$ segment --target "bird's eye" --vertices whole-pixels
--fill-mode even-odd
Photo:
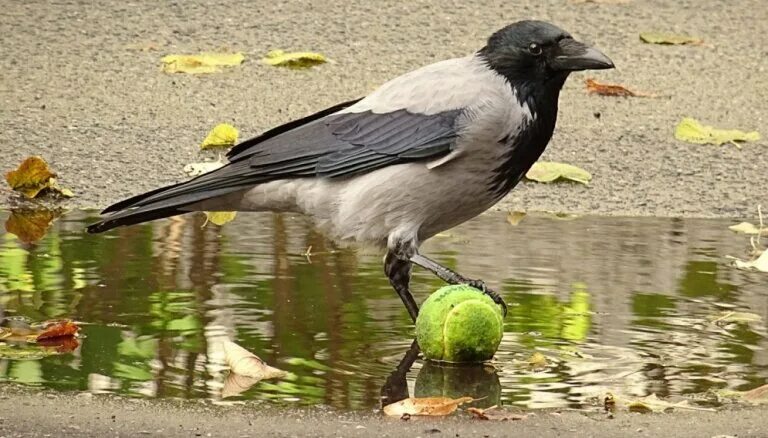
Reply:
[[[537,56],[542,54],[542,50],[541,46],[536,43],[531,43],[528,48],[529,51],[532,55]]]

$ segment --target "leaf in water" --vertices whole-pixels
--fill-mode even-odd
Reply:
[[[37,341],[62,337],[73,337],[79,332],[79,326],[71,320],[60,320],[58,321],[50,321],[43,324],[43,329],[36,337]]]
[[[538,352],[534,352],[529,359],[528,362],[532,370],[536,371],[544,369],[548,366],[548,361],[546,357],[542,353]]]
[[[187,175],[192,176],[198,176],[212,171],[222,167],[225,163],[218,161],[212,161],[206,162],[191,163],[184,166],[183,170]]]
[[[762,272],[768,272],[768,250],[765,250],[757,259],[750,261],[746,261],[731,257],[734,261],[733,260],[734,265],[737,269],[750,270],[756,270]]]
[[[746,312],[728,311],[724,311],[712,316],[709,318],[712,324],[721,323],[747,323],[760,322],[763,318],[759,315],[754,313]]]
[[[265,379],[282,378],[286,376],[286,372],[270,366],[265,363],[258,357],[230,340],[223,343],[225,359],[230,368],[231,372],[242,376],[249,377],[260,380]]]
[[[163,67],[163,71],[167,73],[177,73],[200,74],[213,73],[221,71],[221,67],[228,67],[240,65],[244,61],[245,57],[242,53],[226,54],[228,53],[203,53],[196,55],[168,55],[162,58]]]
[[[388,405],[383,408],[383,412],[387,415],[401,417],[405,415],[436,416],[442,416],[451,414],[457,409],[459,405],[473,401],[472,397],[463,397],[455,399],[444,397],[430,397],[426,398],[408,398]]]
[[[0,343],[0,359],[24,360],[29,359],[39,359],[48,356],[54,355],[59,353],[54,348],[40,347],[35,345],[22,347],[18,345],[13,346]]]
[[[206,215],[206,220],[201,227],[205,227],[209,222],[219,226],[222,226],[234,220],[236,216],[237,212],[233,211],[217,212],[213,212],[206,211],[202,212]]]
[[[17,236],[23,243],[30,243],[38,241],[44,237],[58,213],[46,209],[41,210],[12,210],[10,215],[5,223],[5,227],[6,231]]]
[[[757,404],[768,403],[768,384],[756,388],[742,394],[742,398],[747,401]]]
[[[524,212],[511,211],[507,213],[506,219],[509,224],[513,226],[517,226],[526,216],[526,212]]]
[[[470,407],[466,410],[472,414],[473,419],[481,420],[502,421],[515,421],[527,419],[527,415],[524,415],[507,411],[502,409],[496,409],[499,407],[495,405],[485,409]]]
[[[68,353],[73,351],[79,346],[79,342],[77,338],[73,336],[64,336],[62,337],[57,337],[38,340],[37,345],[44,347],[54,348],[56,353]]]
[[[620,400],[614,396],[614,400],[623,405],[631,412],[641,413],[662,412],[673,410],[690,410],[715,412],[715,409],[699,407],[690,405],[687,400],[684,400],[676,403],[672,403],[658,398],[655,393],[648,396],[637,399]]]
[[[321,54],[312,52],[286,52],[282,50],[273,50],[268,52],[264,58],[262,58],[262,62],[274,66],[281,66],[298,69],[307,68],[327,62],[326,57]]]
[[[238,138],[238,130],[233,125],[226,123],[222,123],[215,126],[208,134],[200,146],[202,150],[221,148],[226,149],[234,146]]]
[[[763,236],[768,236],[768,228],[763,228],[761,229],[757,226],[751,223],[747,222],[742,222],[736,225],[729,226],[729,229],[735,232],[742,233],[750,235],[755,235],[759,234]]]
[[[760,135],[757,131],[747,132],[736,130],[725,130],[703,125],[695,119],[686,117],[675,127],[675,138],[682,141],[697,144],[710,144],[721,145],[725,143],[730,143],[737,144],[737,142],[759,141]]]
[[[45,160],[38,156],[32,156],[25,159],[16,170],[8,172],[5,176],[6,180],[12,189],[21,193],[28,198],[34,198],[47,189],[49,191],[64,197],[70,197],[74,196],[71,190],[60,187],[57,183],[55,178],[56,174],[51,170]]]
[[[585,80],[588,93],[604,96],[629,97],[657,97],[656,95],[652,94],[632,91],[620,85],[614,84],[605,84],[599,83],[591,78]]]
[[[232,372],[227,377],[224,382],[221,392],[221,397],[225,398],[237,396],[246,391],[262,379],[236,374]]]
[[[284,362],[289,365],[305,367],[316,370],[321,371],[331,371],[332,368],[322,363],[315,360],[298,357],[290,357],[292,358],[285,359]]]
[[[530,168],[526,174],[526,179],[544,183],[550,183],[562,178],[568,180],[584,184],[588,184],[592,177],[590,173],[578,167],[564,163],[554,162],[548,162],[538,161]]]
[[[639,35],[641,41],[651,44],[672,45],[701,45],[704,41],[697,37],[676,34],[656,32],[644,32]]]

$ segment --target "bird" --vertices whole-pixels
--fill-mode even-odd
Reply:
[[[600,51],[573,38],[569,33],[546,21],[526,20],[512,23],[493,33],[482,48],[464,57],[440,61],[408,72],[387,82],[363,98],[347,101],[269,130],[233,147],[227,154],[227,165],[190,180],[153,190],[116,203],[103,210],[101,220],[86,227],[92,233],[198,211],[260,211],[293,212],[308,215],[329,238],[379,247],[384,254],[384,272],[414,322],[420,309],[410,290],[413,265],[423,267],[447,283],[474,286],[490,296],[506,315],[506,302],[481,280],[472,279],[441,265],[418,250],[423,242],[486,211],[513,189],[543,152],[553,134],[557,119],[559,94],[570,72],[614,68],[613,62]]]

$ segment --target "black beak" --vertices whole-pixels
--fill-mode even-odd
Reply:
[[[552,68],[556,70],[567,71],[606,69],[614,68],[613,62],[605,55],[596,49],[569,38],[560,40],[558,44],[558,49],[553,54],[553,58],[550,63]]]

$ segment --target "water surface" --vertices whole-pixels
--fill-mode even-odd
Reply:
[[[324,404],[343,409],[368,409],[380,406],[382,397],[466,395],[484,399],[481,405],[503,404],[531,408],[588,408],[606,391],[629,396],[698,396],[714,389],[748,390],[768,382],[766,327],[768,289],[765,274],[733,269],[724,255],[745,256],[748,240],[726,229],[735,221],[638,218],[578,218],[567,220],[531,215],[513,228],[501,214],[487,214],[427,242],[422,251],[467,276],[482,278],[499,292],[510,306],[501,347],[491,365],[465,368],[445,368],[426,363],[410,348],[414,330],[405,310],[383,274],[380,254],[335,247],[298,215],[242,214],[225,227],[202,227],[202,217],[190,216],[116,230],[105,235],[88,236],[82,229],[95,216],[77,211],[60,218],[37,245],[22,244],[9,232],[0,239],[0,308],[7,322],[70,318],[82,322],[83,340],[74,352],[28,360],[0,358],[0,380],[58,389],[118,393],[130,396],[221,399],[224,390],[228,400],[255,399],[298,405]],[[288,379],[247,384],[228,381],[219,343],[230,338],[291,375]],[[416,270],[412,286],[419,302],[442,284],[430,274]],[[549,359],[545,368],[532,370],[527,360],[537,350]],[[756,319],[731,323],[724,312],[750,312]]]

